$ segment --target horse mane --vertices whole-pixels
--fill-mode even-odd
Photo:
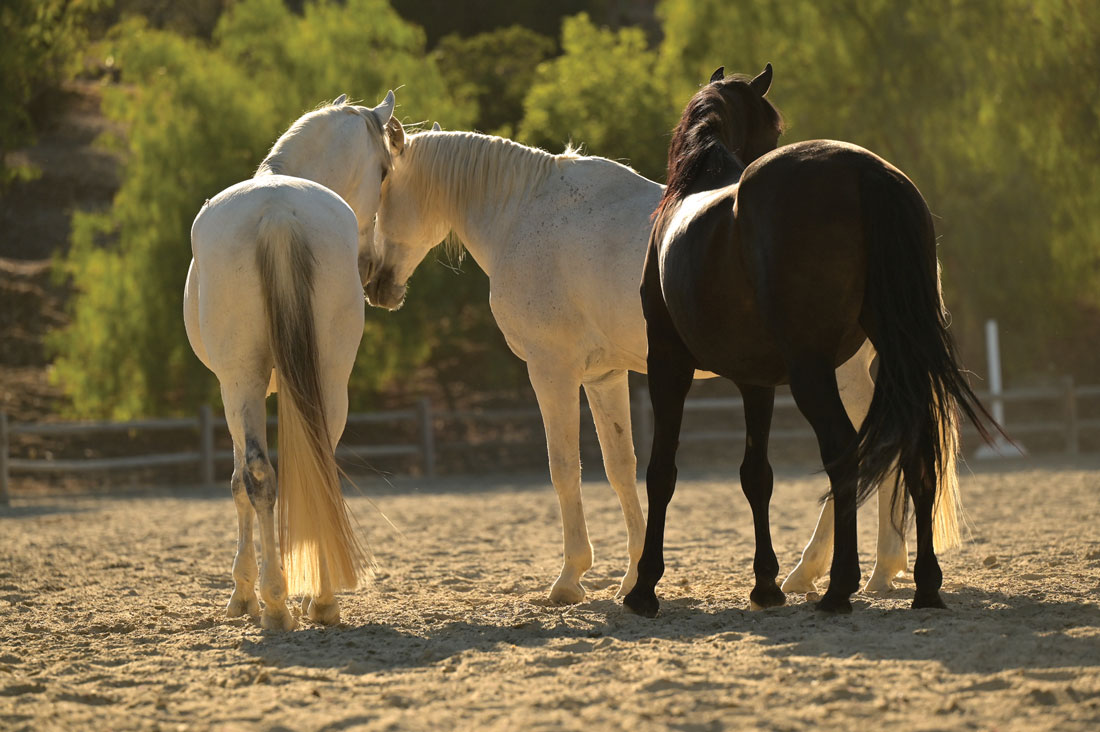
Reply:
[[[559,166],[588,158],[570,144],[562,154],[554,154],[539,148],[530,147],[509,139],[473,132],[451,131],[422,131],[409,135],[403,155],[409,173],[406,182],[408,194],[417,198],[425,208],[424,215],[453,222],[463,218],[461,209],[476,205],[496,210],[528,200]],[[460,259],[464,250],[457,232],[452,231],[443,244],[450,255]]]
[[[785,129],[781,113],[765,98],[759,96],[749,87],[750,77],[735,73],[718,82],[705,85],[689,101],[675,130],[669,147],[666,188],[654,214],[656,220],[671,206],[684,198],[693,183],[708,171],[708,162],[714,154],[718,154],[722,160],[742,168],[766,150],[757,150],[753,147],[761,135],[772,133],[777,137]],[[733,111],[726,95],[735,92],[740,98],[746,113],[742,141],[739,147],[732,135],[740,121],[733,118]]]
[[[392,168],[392,161],[389,147],[385,142],[385,130],[375,115],[369,112],[359,114],[359,109],[349,103],[338,104],[326,101],[313,110],[302,115],[276,141],[267,155],[258,167],[256,174],[294,174],[286,172],[287,160],[297,139],[314,127],[334,114],[345,113],[358,113],[365,123],[375,143],[379,147],[387,168]]]

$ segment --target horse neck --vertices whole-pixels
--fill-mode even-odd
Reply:
[[[258,169],[256,175],[277,174],[306,179],[327,187],[351,205],[359,199],[356,193],[362,177],[363,161],[362,145],[351,139],[340,128],[333,132],[320,129],[306,129],[280,139],[271,152]]]
[[[497,258],[510,241],[508,233],[525,209],[531,195],[545,177],[554,160],[553,156],[509,141],[473,133],[429,133],[412,137],[407,153],[418,168],[422,201],[427,201],[431,208],[430,215],[444,223],[462,242],[483,271],[491,277]]]
[[[715,140],[706,153],[699,174],[688,188],[687,193],[690,194],[725,187],[737,182],[745,168],[734,154],[719,140]]]

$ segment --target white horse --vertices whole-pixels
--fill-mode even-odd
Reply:
[[[513,353],[525,360],[544,420],[551,476],[559,501],[563,524],[564,565],[549,594],[552,601],[575,604],[586,596],[579,579],[594,561],[581,502],[579,440],[579,387],[583,385],[591,407],[608,479],[620,499],[627,526],[629,563],[618,593],[621,597],[633,587],[646,529],[636,490],[636,461],[631,435],[627,371],[645,372],[647,344],[639,288],[653,211],[663,188],[620,164],[599,157],[582,157],[570,151],[558,156],[500,138],[472,133],[431,131],[410,135],[394,153],[394,167],[383,186],[373,257],[366,265],[368,302],[394,310],[402,304],[408,280],[426,253],[451,232],[456,234],[491,280],[490,308]],[[891,524],[891,490],[880,493],[878,560],[867,587],[874,591],[886,590],[907,564],[906,543]],[[832,502],[823,507],[816,531],[799,564],[784,584],[785,591],[808,592],[827,568],[832,546]],[[874,392],[869,369],[875,353],[869,344],[837,371],[841,392],[853,424],[861,424]]]
[[[253,178],[226,189],[204,204],[191,230],[193,255],[184,295],[184,318],[189,341],[198,358],[217,375],[233,444],[234,468],[231,485],[238,518],[238,543],[233,569],[235,588],[227,608],[227,616],[260,615],[255,588],[257,569],[252,530],[252,511],[258,516],[261,544],[262,626],[289,631],[297,624],[286,605],[287,594],[304,594],[303,615],[328,625],[340,619],[335,592],[356,587],[368,559],[356,536],[341,491],[334,451],[345,425],[348,407],[347,384],[364,326],[363,291],[357,272],[359,248],[371,241],[382,179],[392,163],[385,137],[395,103],[392,92],[374,109],[348,104],[345,96],[300,118],[275,144]],[[275,538],[276,477],[267,451],[265,396],[277,388],[279,429],[278,526],[281,561]]]

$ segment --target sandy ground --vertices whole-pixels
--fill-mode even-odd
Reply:
[[[598,730],[857,729],[1091,730],[1100,729],[1100,460],[1067,466],[1038,462],[981,471],[964,479],[963,490],[973,531],[968,544],[943,558],[947,611],[907,610],[913,587],[907,580],[890,597],[857,596],[854,615],[822,617],[797,594],[778,610],[750,612],[752,532],[747,505],[735,482],[723,476],[682,480],[670,514],[662,614],[655,621],[631,616],[612,598],[625,563],[625,532],[613,493],[591,468],[585,498],[596,555],[584,604],[553,607],[544,598],[560,564],[557,500],[543,479],[467,479],[427,482],[366,480],[367,492],[404,533],[396,535],[364,498],[352,499],[382,568],[373,586],[343,598],[344,624],[331,629],[304,624],[292,633],[268,633],[248,620],[221,617],[230,592],[235,523],[228,490],[20,499],[0,517],[0,729],[29,729]],[[821,477],[780,477],[773,503],[773,528],[783,573],[792,567],[813,523]],[[873,562],[872,516],[864,512],[860,526],[865,579]]]

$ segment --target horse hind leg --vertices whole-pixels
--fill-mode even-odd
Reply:
[[[224,374],[219,374],[227,420],[234,443],[234,451],[244,457],[239,462],[239,474],[248,500],[258,519],[261,549],[260,570],[260,596],[264,604],[260,620],[265,629],[292,630],[297,622],[287,609],[287,585],[277,545],[274,514],[277,491],[275,472],[267,456],[265,393],[268,377],[247,379],[229,378]],[[251,384],[242,388],[235,386],[243,383]],[[226,384],[236,385],[227,389]]]
[[[817,605],[817,609],[828,612],[851,612],[850,596],[858,589],[860,580],[856,530],[856,500],[858,469],[855,451],[856,431],[844,408],[834,372],[825,360],[805,358],[789,364],[791,392],[800,410],[810,423],[817,437],[821,456],[830,480],[834,509],[834,547],[829,588]]]
[[[255,588],[258,572],[253,536],[253,510],[246,488],[244,474],[244,454],[234,448],[234,469],[231,481],[231,486],[238,523],[238,541],[233,566],[234,589],[226,610],[226,616],[232,618],[241,616],[246,614],[258,621],[261,616]]]
[[[606,475],[620,502],[627,528],[628,567],[616,596],[623,597],[633,588],[637,578],[637,566],[643,549],[645,525],[636,486],[637,465],[632,438],[627,372],[620,370],[597,382],[584,384],[601,447]]]
[[[755,540],[755,553],[753,565],[755,585],[750,594],[750,608],[761,609],[784,605],[786,597],[776,583],[779,567],[772,543],[770,529],[769,506],[773,490],[773,472],[767,456],[770,428],[774,405],[774,388],[739,385],[744,404],[746,428],[746,449],[740,472],[742,489],[752,509]]]
[[[917,550],[914,565],[914,578],[916,589],[912,605],[913,609],[926,608],[947,608],[939,593],[942,582],[942,572],[934,551],[933,528],[933,508],[935,503],[936,481],[934,476],[929,477],[921,465],[905,465],[902,470],[906,486],[914,502],[917,543]]]

